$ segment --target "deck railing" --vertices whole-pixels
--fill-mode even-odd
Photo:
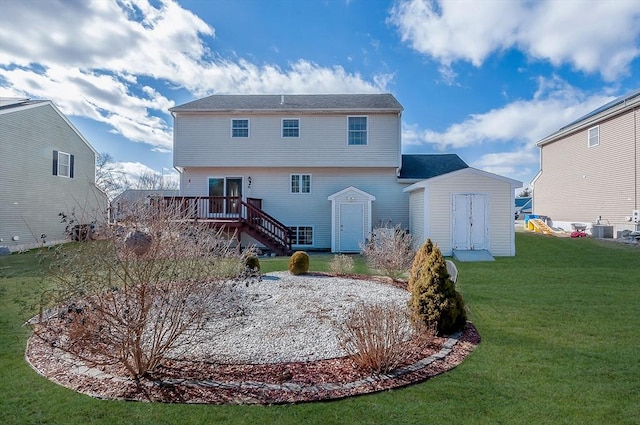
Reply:
[[[156,208],[169,209],[183,219],[202,221],[209,221],[215,224],[234,223],[242,224],[250,229],[250,233],[257,233],[290,251],[291,247],[291,236],[288,228],[276,219],[265,212],[259,207],[260,203],[258,199],[252,199],[246,202],[240,197],[203,197],[186,196],[182,197],[167,197],[152,199],[151,205]]]

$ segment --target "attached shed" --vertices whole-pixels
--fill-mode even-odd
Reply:
[[[409,229],[417,249],[428,238],[438,245],[444,256],[452,256],[456,252],[486,251],[494,256],[515,256],[514,229],[514,207],[515,190],[522,186],[522,182],[473,168],[467,167],[420,181],[409,186],[403,190],[409,193]]]

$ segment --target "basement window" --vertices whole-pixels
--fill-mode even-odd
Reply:
[[[588,131],[588,146],[591,148],[599,145],[599,126],[591,127]]]
[[[291,226],[289,228],[292,239],[292,245],[304,245],[309,246],[313,245],[313,226]]]

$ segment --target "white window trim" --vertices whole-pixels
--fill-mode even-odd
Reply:
[[[310,244],[306,244],[292,243],[293,246],[304,247],[309,247],[314,246],[315,242],[315,229],[313,225],[290,225],[292,226],[287,226],[288,229],[295,228],[297,233],[298,231],[299,233],[299,228],[303,227],[312,229],[311,230],[311,242]],[[297,236],[296,234],[296,239],[298,239]]]
[[[597,125],[588,129],[587,133],[588,145],[589,148],[599,146],[600,142],[599,125]],[[594,138],[596,142],[596,143],[592,144],[592,140],[591,133],[592,130],[596,130],[597,134]]]
[[[349,115],[351,116],[347,116],[347,129],[346,142],[348,146],[367,146],[369,143],[369,116],[367,115]],[[349,119],[351,118],[366,118],[366,136],[365,143],[363,144],[350,144],[349,141],[350,130],[349,127]]]
[[[301,130],[301,122],[300,118],[290,117],[292,118],[282,118],[281,121],[281,125],[280,132],[281,138],[286,139],[291,139],[300,138]],[[284,136],[284,121],[286,120],[297,120],[298,124],[298,136]]]
[[[249,118],[243,118],[237,117],[239,118],[232,118],[230,121],[230,137],[236,139],[236,138],[241,139],[245,139],[250,137],[251,135],[251,123]],[[233,133],[234,128],[233,127],[233,122],[235,121],[239,121],[242,120],[246,120],[247,122],[247,135],[246,137],[240,136],[234,136]]]
[[[71,154],[62,151],[58,151],[57,168],[57,176],[63,177],[70,178],[71,174]],[[63,174],[60,172],[61,166],[61,156],[64,156],[63,155],[67,157],[67,174]]]
[[[291,175],[290,173],[289,184],[289,190],[291,194],[300,195],[307,195],[312,193],[312,174],[306,173],[292,173]],[[299,176],[300,178],[300,191],[295,193],[292,189],[292,184],[291,186],[293,176]],[[309,177],[309,192],[303,192],[302,189],[302,176],[306,175],[310,176]]]

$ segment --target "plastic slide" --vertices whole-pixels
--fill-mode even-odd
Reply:
[[[543,221],[539,219],[529,219],[527,225],[528,230],[549,235],[555,235],[554,230],[550,227]]]

